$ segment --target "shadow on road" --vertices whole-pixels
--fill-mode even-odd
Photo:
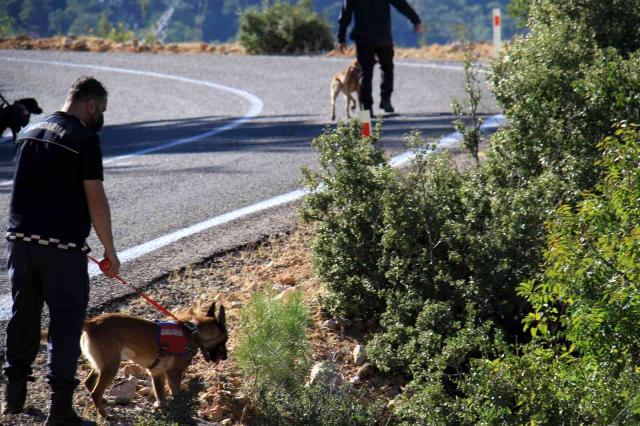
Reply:
[[[317,115],[276,115],[272,116],[261,116],[243,123],[238,127],[216,135],[145,155],[168,154],[235,152],[287,153],[309,150],[313,138],[321,134],[326,127],[335,127],[336,123],[324,122],[325,117]],[[193,137],[233,123],[235,119],[230,117],[210,116],[176,120],[162,120],[106,126],[101,133],[101,138],[104,157],[119,156],[186,138]],[[404,136],[415,129],[421,132],[425,138],[438,138],[451,132],[454,118],[450,113],[432,113],[421,115],[415,114],[395,116],[383,119],[383,131],[381,146],[392,152],[404,151]],[[1,143],[0,148],[0,180],[12,179],[14,167],[13,160],[15,149],[12,143]]]

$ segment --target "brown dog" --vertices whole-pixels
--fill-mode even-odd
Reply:
[[[165,323],[156,322],[122,314],[104,314],[86,321],[81,339],[81,350],[92,366],[92,370],[84,382],[91,395],[92,400],[100,416],[106,417],[103,395],[108,386],[113,382],[122,360],[130,360],[147,369],[152,381],[157,406],[164,406],[165,398],[164,382],[166,377],[171,395],[175,396],[179,390],[182,376],[199,348],[205,360],[216,362],[227,358],[226,343],[228,336],[226,329],[224,306],[221,306],[216,318],[214,302],[205,316],[197,315],[192,311],[180,317],[181,322]]]
[[[336,111],[336,99],[339,93],[344,93],[346,104],[346,112],[347,118],[350,118],[350,106],[354,111],[356,107],[356,101],[351,94],[355,91],[358,101],[358,105],[360,105],[360,99],[359,95],[360,91],[360,87],[359,80],[362,73],[361,65],[355,60],[348,68],[336,74],[331,81],[331,93],[332,121],[335,121]]]

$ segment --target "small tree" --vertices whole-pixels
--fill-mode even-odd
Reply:
[[[478,68],[474,62],[472,50],[469,43],[465,43],[464,52],[464,71],[465,79],[464,88],[467,95],[466,101],[462,104],[457,100],[453,100],[452,107],[456,119],[453,124],[456,129],[463,136],[463,143],[474,159],[477,166],[479,163],[479,147],[481,140],[481,134],[480,129],[484,120],[478,116],[478,108],[481,98],[481,94]],[[470,121],[470,126],[465,122],[465,118]]]
[[[267,293],[258,293],[253,296],[250,303],[242,309],[241,313],[239,334],[240,340],[234,352],[241,370],[248,376],[253,379],[252,389],[255,396],[262,388],[275,387],[289,387],[302,380],[308,369],[307,358],[309,349],[306,332],[309,321],[309,314],[306,307],[302,303],[300,294],[296,293],[287,301],[275,300]]]
[[[103,38],[108,38],[113,28],[108,18],[106,13],[102,13],[99,18],[96,27],[96,36]]]
[[[249,53],[260,54],[294,54],[315,52],[327,50],[333,48],[333,39],[330,25],[326,19],[314,12],[311,0],[301,0],[294,4],[281,0],[276,0],[272,3],[268,0],[263,0],[261,9],[252,7],[243,11],[240,17],[239,38],[240,43]]]

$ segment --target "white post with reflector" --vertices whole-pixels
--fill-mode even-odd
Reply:
[[[362,126],[362,136],[366,137],[370,137],[371,135],[371,118],[370,111],[366,109],[359,111],[359,120]]]
[[[499,51],[502,47],[502,14],[500,13],[500,9],[496,8],[497,9],[493,9],[493,56],[498,56]]]
[[[493,46],[494,56],[497,56],[501,48],[502,40],[502,34],[501,28],[502,24],[501,13],[501,9],[497,8],[493,8],[493,20],[492,18],[493,25]]]

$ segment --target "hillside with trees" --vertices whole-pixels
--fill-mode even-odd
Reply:
[[[24,34],[34,37],[47,37],[57,35],[94,35],[105,37],[112,33],[132,32],[138,38],[144,40],[158,40],[166,43],[187,41],[220,42],[235,41],[238,31],[241,13],[248,8],[260,8],[267,4],[272,4],[278,0],[38,0],[0,0],[0,36],[11,36]],[[421,17],[426,27],[426,32],[418,37],[412,33],[412,28],[399,13],[393,12],[394,38],[398,46],[416,46],[426,43],[445,43],[457,39],[463,26],[467,31],[470,38],[478,41],[489,40],[491,36],[491,12],[493,7],[499,7],[506,11],[509,0],[409,0]],[[341,4],[341,0],[300,0],[311,3],[315,11],[327,19],[334,32]],[[505,18],[503,35],[509,37],[515,32],[515,22]]]

